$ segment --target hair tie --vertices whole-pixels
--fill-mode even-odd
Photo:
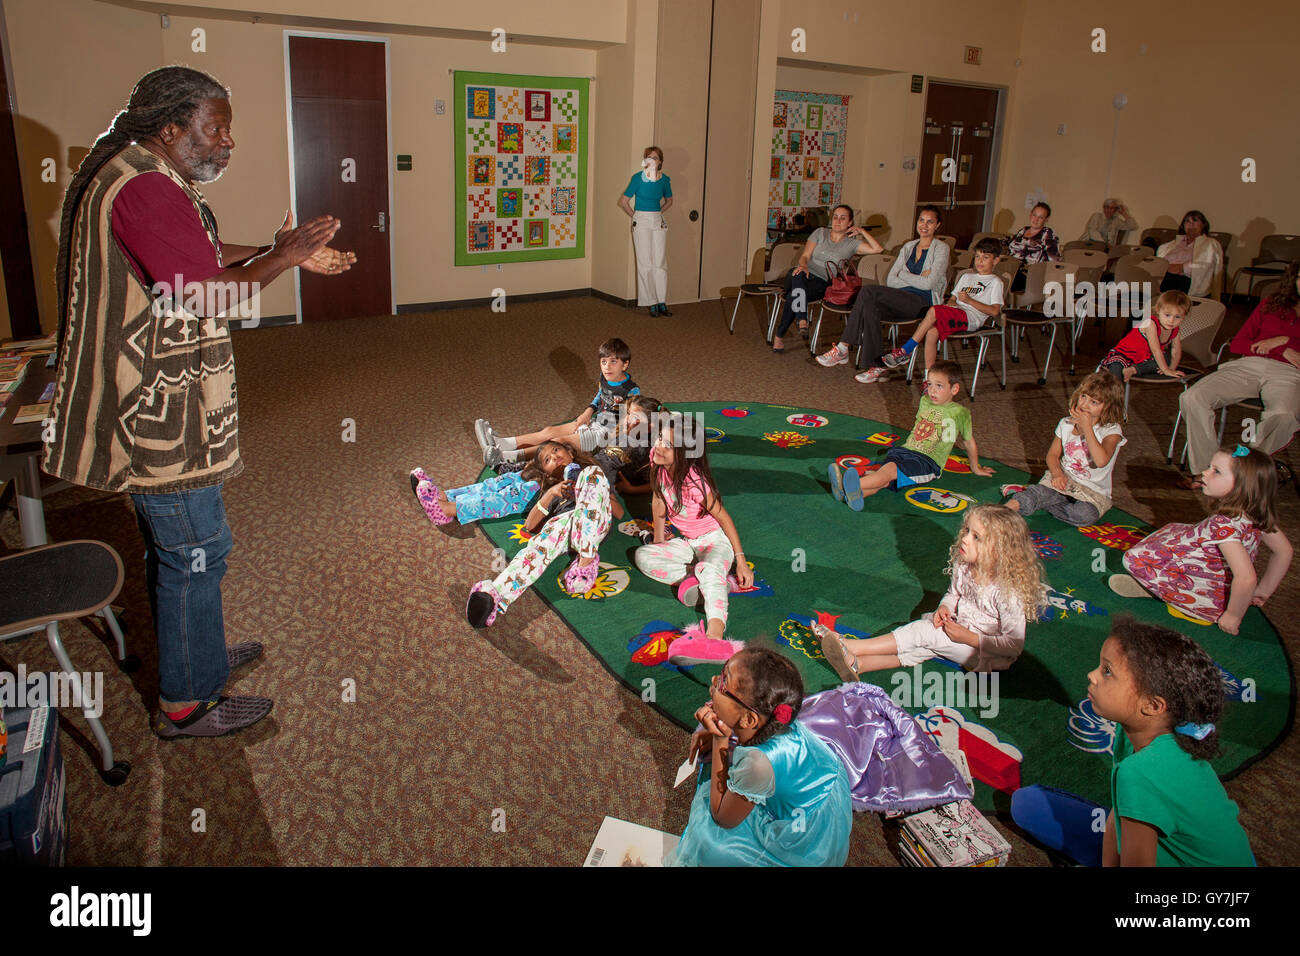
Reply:
[[[775,708],[773,712],[773,717],[779,724],[788,725],[793,718],[793,712],[790,705],[782,703]]]
[[[1232,454],[1232,457],[1245,457],[1249,455],[1250,449],[1240,444],[1238,444]]]
[[[1180,734],[1192,737],[1199,741],[1204,740],[1209,734],[1215,730],[1215,725],[1211,723],[1197,724],[1193,722],[1186,722],[1176,727],[1175,731]]]

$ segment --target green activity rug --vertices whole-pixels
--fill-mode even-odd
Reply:
[[[870,468],[907,429],[837,413],[757,403],[690,403],[673,410],[700,415],[708,435],[707,452],[719,486],[755,574],[756,592],[731,596],[728,637],[771,641],[798,665],[808,694],[840,685],[808,625],[819,617],[842,633],[864,636],[883,633],[935,609],[949,582],[943,570],[965,509],[973,502],[1000,502],[1000,485],[1039,479],[990,461],[996,475],[979,479],[956,454],[938,481],[902,493],[885,490],[868,499],[863,513],[853,512],[830,495],[827,466],[833,459]],[[1220,776],[1230,777],[1269,752],[1289,730],[1294,708],[1294,680],[1276,630],[1258,608],[1250,608],[1236,637],[1172,614],[1163,602],[1120,598],[1107,588],[1107,575],[1122,570],[1121,552],[1152,529],[1114,508],[1097,525],[1077,530],[1042,513],[1027,518],[1054,594],[1047,620],[1030,623],[1025,652],[1009,670],[998,674],[994,705],[970,693],[984,690],[951,665],[935,663],[867,675],[936,736],[962,748],[976,773],[976,803],[984,810],[1005,810],[1014,786],[1045,783],[1108,806],[1113,725],[1094,714],[1086,697],[1087,673],[1096,667],[1111,615],[1121,612],[1180,631],[1200,641],[1221,668],[1227,703],[1219,731],[1224,751],[1213,764]],[[718,666],[675,667],[665,662],[667,644],[702,615],[676,601],[675,591],[642,575],[632,560],[639,540],[615,523],[601,549],[602,573],[588,595],[570,596],[560,582],[568,561],[555,561],[535,588],[617,678],[681,727],[690,729]],[[481,522],[489,539],[512,556],[525,542],[519,518]],[[627,501],[631,513],[649,517],[648,497]]]

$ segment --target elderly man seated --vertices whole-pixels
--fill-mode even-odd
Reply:
[[[1092,214],[1083,233],[1079,238],[1083,241],[1098,241],[1104,243],[1107,248],[1117,245],[1125,233],[1137,229],[1137,224],[1122,201],[1116,198],[1108,198],[1103,201],[1102,212]]]

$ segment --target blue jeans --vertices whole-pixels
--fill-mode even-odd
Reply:
[[[222,611],[221,585],[233,539],[225,514],[220,485],[187,491],[161,494],[131,494],[145,547],[148,585],[159,650],[159,697],[164,704],[184,706],[197,701],[216,701],[225,687],[229,674]]]

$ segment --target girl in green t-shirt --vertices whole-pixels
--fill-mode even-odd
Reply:
[[[1225,701],[1220,672],[1208,653],[1190,638],[1169,629],[1118,616],[1101,650],[1099,666],[1089,674],[1088,698],[1096,714],[1119,725],[1115,734],[1111,783],[1112,809],[1106,824],[1102,853],[1103,866],[1253,866],[1254,862],[1247,837],[1237,818],[1238,806],[1230,800],[1209,761],[1220,751],[1216,726]]]

